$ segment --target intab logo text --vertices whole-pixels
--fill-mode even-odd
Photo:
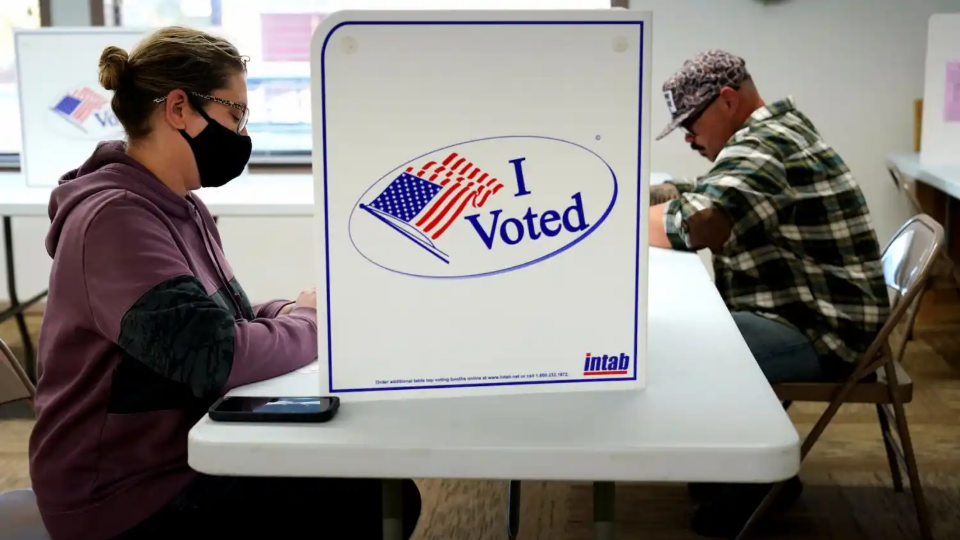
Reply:
[[[583,374],[587,376],[627,375],[629,371],[630,361],[630,356],[624,353],[609,355],[592,355],[588,352],[585,359]]]

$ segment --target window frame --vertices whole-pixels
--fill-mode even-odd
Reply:
[[[312,150],[295,150],[287,152],[256,152],[251,156],[250,163],[251,169],[282,169],[308,167],[312,165]],[[89,26],[106,26],[105,0],[89,0]],[[15,153],[0,153],[0,171],[21,171],[21,152]],[[56,26],[53,21],[51,5],[59,0],[38,0],[40,12],[40,27],[47,27]],[[113,26],[122,26],[122,21],[120,16],[118,0],[114,0],[114,12],[110,18]],[[611,7],[629,9],[630,0],[610,0]]]
[[[0,172],[17,172],[21,170],[21,152],[0,152]],[[41,27],[51,25],[51,0],[38,0],[38,4]],[[102,6],[102,0],[90,0],[90,8],[92,11],[95,2]]]

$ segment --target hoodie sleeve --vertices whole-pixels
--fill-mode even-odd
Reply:
[[[204,222],[218,247],[223,252],[224,248],[220,234],[218,224],[203,201],[195,193],[190,196],[201,211],[201,215]],[[281,310],[288,305],[296,302],[290,300],[277,299],[252,306],[254,314],[254,318],[276,318]]]
[[[255,305],[254,308],[255,318],[275,318],[279,315],[280,311],[288,305],[296,303],[289,300],[273,300],[262,304]]]
[[[83,271],[92,318],[99,331],[148,368],[165,377],[188,386],[198,398],[222,395],[234,387],[284,374],[312,362],[317,356],[316,309],[298,307],[288,317],[260,318],[251,321],[235,320],[232,313],[219,307],[192,273],[183,253],[160,218],[130,199],[119,199],[108,203],[90,222],[84,237]]]

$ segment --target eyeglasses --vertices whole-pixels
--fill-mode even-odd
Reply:
[[[700,118],[706,110],[708,108],[720,97],[719,93],[711,99],[703,106],[680,124],[681,129],[690,137],[695,137],[696,133],[692,129],[694,125]],[[735,91],[739,91],[739,85],[736,86],[729,87]]]
[[[249,118],[249,109],[246,105],[209,95],[199,93],[190,91],[186,93],[191,96],[205,100],[212,101],[241,111],[241,114],[236,131],[240,133],[246,128]],[[155,99],[154,102],[158,104],[166,101],[167,97],[166,96]],[[205,116],[201,108],[197,109]]]
[[[682,122],[680,126],[687,136],[692,137],[696,137],[696,133],[693,131],[693,127],[709,106],[713,104],[714,101],[720,97],[718,95],[709,101],[697,111]]]

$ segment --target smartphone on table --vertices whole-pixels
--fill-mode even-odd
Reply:
[[[228,396],[220,399],[209,408],[209,415],[211,420],[222,422],[288,423],[320,423],[327,422],[335,416],[340,404],[338,397],[262,397]]]

